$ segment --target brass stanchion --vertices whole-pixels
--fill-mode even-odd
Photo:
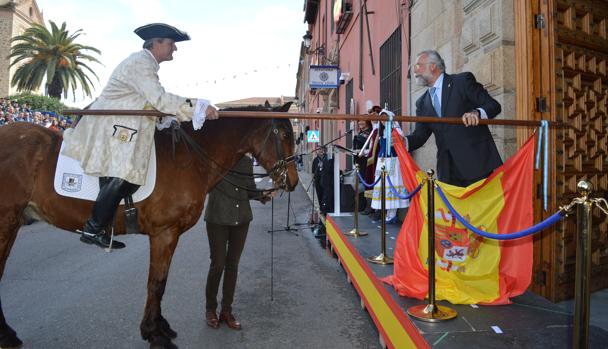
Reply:
[[[590,288],[591,266],[591,243],[592,211],[593,201],[589,199],[592,188],[591,183],[584,181],[580,181],[577,185],[578,192],[583,196],[577,202],[577,241],[576,254],[575,277],[575,310],[573,336],[573,348],[577,349],[582,348],[589,348],[589,331],[590,309]]]
[[[427,171],[428,179],[428,210],[427,214],[428,232],[428,277],[429,283],[428,290],[428,305],[423,305],[413,306],[408,309],[408,314],[414,318],[422,321],[431,322],[439,322],[452,319],[457,316],[457,312],[449,307],[437,305],[435,297],[435,240],[435,212],[434,197],[435,191],[434,189],[435,181],[433,177],[434,173],[432,169]]]
[[[359,214],[359,187],[360,183],[359,174],[359,166],[357,163],[355,166],[356,171],[355,182],[355,196],[354,219],[354,228],[349,232],[345,234],[354,237],[359,237],[368,235],[368,233],[359,231],[359,222],[358,218]]]
[[[386,173],[385,168],[383,165],[381,168],[381,221],[382,219],[381,228],[381,254],[377,256],[368,257],[368,261],[377,264],[387,265],[388,264],[393,264],[393,258],[386,255],[386,206],[385,202],[386,198],[385,191],[386,193]]]

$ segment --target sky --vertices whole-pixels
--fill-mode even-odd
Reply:
[[[306,28],[303,9],[304,0],[115,0],[93,1],[69,0],[36,0],[47,24],[50,19],[60,26],[64,21],[70,33],[82,28],[83,33],[76,41],[81,44],[95,47],[102,51],[98,58],[102,65],[91,63],[91,67],[99,78],[99,82],[93,77],[94,85],[93,98],[83,98],[80,91],[76,91],[76,101],[70,92],[64,103],[70,106],[84,106],[101,93],[113,69],[130,54],[141,49],[143,42],[133,31],[137,27],[150,23],[160,22],[172,25],[188,33],[192,40],[177,43],[178,51],[173,54],[174,60],[161,63],[159,73],[160,81],[166,91],[187,97],[208,99],[216,103],[252,97],[294,96],[300,48]]]

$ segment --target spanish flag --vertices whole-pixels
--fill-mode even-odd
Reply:
[[[533,254],[532,237],[501,241],[484,238],[473,233],[460,224],[446,207],[439,195],[435,192],[435,224],[436,300],[446,300],[454,304],[510,304],[510,298],[522,294],[528,287],[531,280]],[[533,222],[532,195],[534,144],[532,136],[520,150],[487,178],[465,187],[459,187],[437,182],[453,207],[471,224],[484,231],[501,234],[517,232],[531,226]],[[398,237],[394,254],[394,274],[382,280],[394,286],[400,295],[424,300],[428,292],[427,256],[428,252],[427,223],[428,197],[426,183],[418,195],[414,197]],[[410,192],[427,177],[418,167],[405,148],[400,137],[395,137],[395,148],[400,161],[404,184]]]

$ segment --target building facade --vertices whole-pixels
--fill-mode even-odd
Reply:
[[[513,9],[513,1],[448,1],[430,0],[406,1],[308,0],[304,3],[305,17],[312,38],[310,48],[303,47],[300,60],[301,66],[296,93],[300,101],[301,111],[346,114],[365,114],[369,103],[386,107],[399,115],[414,115],[416,111],[412,107],[415,101],[426,89],[415,85],[408,68],[418,52],[428,49],[436,49],[446,61],[446,73],[471,71],[503,107],[500,118],[513,118],[515,114],[515,75]],[[309,89],[308,84],[308,70],[311,65],[334,65],[339,67],[342,84],[336,89]],[[516,138],[514,129],[495,127],[492,131],[503,158],[512,155],[516,148]],[[342,124],[334,122],[313,122],[308,127],[321,130],[321,139],[325,141],[336,138],[353,127],[346,122]],[[431,140],[413,155],[421,168],[435,168],[435,142]],[[413,125],[402,125],[405,130],[412,129]]]
[[[16,67],[10,68],[10,61],[8,57],[10,53],[11,43],[11,38],[21,34],[34,23],[40,24],[44,24],[43,16],[35,0],[0,0],[0,97],[5,97],[16,93],[16,89],[12,88],[10,82]]]

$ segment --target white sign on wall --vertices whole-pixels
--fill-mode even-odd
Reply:
[[[337,88],[339,85],[340,68],[336,66],[331,66],[311,65],[309,71],[309,87],[314,89],[323,88]]]

